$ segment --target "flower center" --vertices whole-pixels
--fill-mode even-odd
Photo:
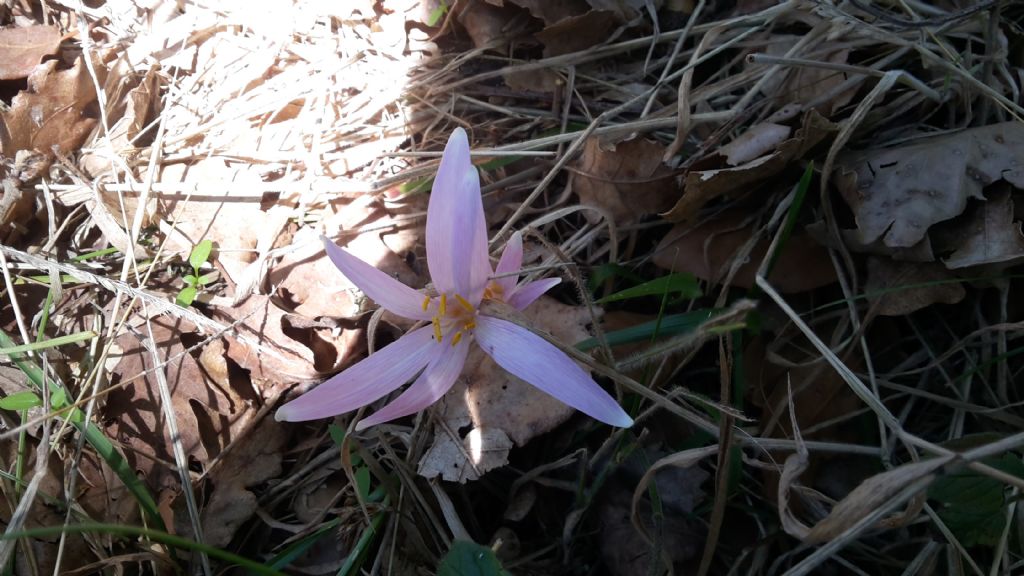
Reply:
[[[483,299],[491,300],[504,301],[504,288],[500,283],[492,281],[493,282],[489,282],[483,293]]]
[[[477,311],[469,301],[459,294],[452,294],[450,300],[448,294],[443,293],[436,299],[437,303],[436,314],[431,318],[436,343],[441,343],[446,335],[454,332],[450,342],[453,347],[460,342],[464,333],[469,333],[476,327],[475,318]],[[428,310],[432,301],[431,297],[425,296],[422,307],[424,311]]]

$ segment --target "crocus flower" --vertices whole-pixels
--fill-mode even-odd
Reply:
[[[339,270],[377,304],[400,316],[429,323],[412,331],[277,410],[276,420],[301,421],[333,416],[365,406],[391,393],[414,377],[414,382],[393,401],[356,425],[360,429],[418,412],[438,400],[452,387],[462,370],[471,346],[475,341],[504,370],[596,419],[614,426],[629,427],[633,419],[568,356],[538,335],[510,321],[483,314],[478,310],[483,299],[498,300],[520,311],[560,281],[556,278],[518,284],[516,272],[521,268],[523,253],[522,238],[518,232],[507,243],[495,270],[491,269],[478,173],[471,163],[467,133],[457,128],[447,143],[429,200],[426,229],[427,264],[437,296],[416,291],[324,238],[326,253]]]

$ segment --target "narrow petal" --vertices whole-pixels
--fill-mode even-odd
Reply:
[[[480,191],[479,175],[470,158],[468,137],[463,129],[458,128],[452,134],[444,151],[429,200],[426,230],[427,260],[433,283],[440,293],[458,293],[475,305],[479,302],[491,270],[488,257],[486,224]]]
[[[437,355],[439,347],[434,343],[432,327],[428,326],[413,331],[322,383],[317,387],[278,409],[274,418],[279,421],[302,421],[335,416],[369,404],[391,392],[410,380]]]
[[[506,320],[480,315],[477,319],[476,338],[482,349],[487,353],[505,370],[567,404],[598,420],[613,426],[628,427],[634,423],[613,398],[591,379],[576,363],[550,343],[528,330]]]
[[[356,429],[361,430],[374,425],[396,419],[423,410],[441,398],[452,386],[462,371],[469,348],[469,339],[463,339],[455,346],[450,345],[450,336],[439,345],[433,345],[441,350],[431,361],[414,383],[397,398],[380,410],[357,423]]]
[[[514,290],[511,295],[507,297],[507,303],[518,310],[523,310],[551,288],[560,283],[561,278],[550,278],[528,283]]]
[[[517,230],[508,241],[505,246],[498,264],[495,270],[495,275],[501,275],[519,271],[522,267],[523,249],[522,235]],[[505,295],[511,294],[515,288],[518,278],[512,275],[495,280],[502,288]]]
[[[423,310],[424,294],[409,287],[339,247],[327,237],[321,236],[327,254],[336,267],[355,285],[380,306],[403,317],[419,320],[428,320],[432,317],[430,312]]]

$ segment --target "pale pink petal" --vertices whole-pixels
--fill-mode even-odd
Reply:
[[[445,149],[433,186],[428,205],[426,233],[427,260],[433,283],[440,293],[457,293],[474,305],[478,304],[491,271],[488,255],[486,222],[483,211],[478,171],[471,163],[467,134],[459,127],[452,134]]]
[[[409,287],[339,247],[327,237],[321,235],[328,257],[345,276],[371,299],[384,308],[403,317],[419,320],[429,320],[432,316],[430,312],[423,309],[424,294]]]
[[[421,411],[440,399],[452,386],[462,371],[469,348],[470,338],[464,338],[455,346],[451,346],[451,335],[438,344],[432,344],[441,350],[431,361],[414,383],[397,398],[380,410],[359,422],[355,428],[359,430]]]
[[[275,419],[279,421],[302,421],[335,416],[369,404],[388,394],[407,382],[426,366],[439,351],[433,339],[433,330],[430,325],[413,331],[322,383],[312,390],[279,408],[275,414]]]
[[[517,231],[512,236],[506,244],[498,264],[495,270],[495,275],[509,274],[513,272],[517,272],[522,268],[523,249],[522,234]],[[506,296],[512,293],[519,277],[511,275],[495,280],[502,289]]]
[[[560,283],[561,278],[549,278],[528,283],[521,286],[513,291],[511,295],[507,297],[507,303],[518,310],[523,310],[551,288]]]
[[[510,373],[569,405],[598,420],[613,426],[628,427],[634,423],[613,398],[598,385],[570,358],[544,339],[528,330],[506,320],[480,315],[477,319],[476,338],[481,348],[494,359],[497,364]]]

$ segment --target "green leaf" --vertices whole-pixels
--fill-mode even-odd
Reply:
[[[176,302],[179,306],[186,307],[190,306],[193,302],[197,294],[197,288],[194,286],[188,286],[183,288],[176,298]]]
[[[67,405],[67,401],[65,389],[61,388],[52,393],[51,398],[51,408],[55,410],[61,409]]]
[[[620,265],[612,263],[607,263],[594,268],[588,281],[588,285],[591,290],[595,290],[603,283],[611,278],[622,277],[627,279],[635,283],[642,283],[644,279],[630,269]]]
[[[208,284],[214,280],[217,276],[217,272],[210,272],[212,273],[205,274],[199,277],[197,281],[199,285],[204,285]]]
[[[196,244],[189,257],[189,263],[194,269],[198,269],[205,263],[206,263],[212,251],[213,245],[212,241],[208,240],[203,240]]]
[[[355,487],[361,501],[365,502],[369,499],[371,478],[369,469],[365,466],[360,466],[355,471]]]
[[[182,277],[184,283],[188,286],[195,286],[197,282],[197,277],[192,274],[188,274]]]
[[[688,273],[673,273],[638,285],[607,296],[596,302],[600,304],[648,296],[678,293],[685,298],[695,298],[700,296],[701,292],[696,277]]]
[[[660,321],[654,320],[620,330],[609,332],[605,335],[607,342],[612,346],[641,342],[649,342],[656,329],[658,337],[668,337],[680,335],[691,332],[717,314],[721,313],[722,309],[701,309],[685,313],[665,316]],[[589,338],[576,344],[576,348],[581,351],[586,351],[598,347],[598,342],[596,338]]]
[[[495,554],[490,548],[469,541],[457,540],[452,543],[452,547],[442,560],[438,568],[437,576],[510,576],[510,573],[503,569]]]
[[[346,434],[345,429],[335,424],[330,424],[328,430],[333,442],[340,448],[343,444]]]
[[[937,510],[939,516],[964,546],[996,546],[1006,526],[1007,486],[998,480],[966,468],[954,473],[939,477],[929,487],[928,496],[939,503]],[[1024,478],[1024,465],[1017,454],[1005,454],[1001,457],[982,460],[987,464],[1009,474]]]
[[[26,390],[11,394],[3,398],[0,398],[0,409],[16,411],[25,410],[42,405],[42,400],[32,391]]]
[[[448,8],[445,2],[443,0],[437,7],[432,10],[426,19],[426,25],[432,27],[436,26],[441,17],[446,13]]]

